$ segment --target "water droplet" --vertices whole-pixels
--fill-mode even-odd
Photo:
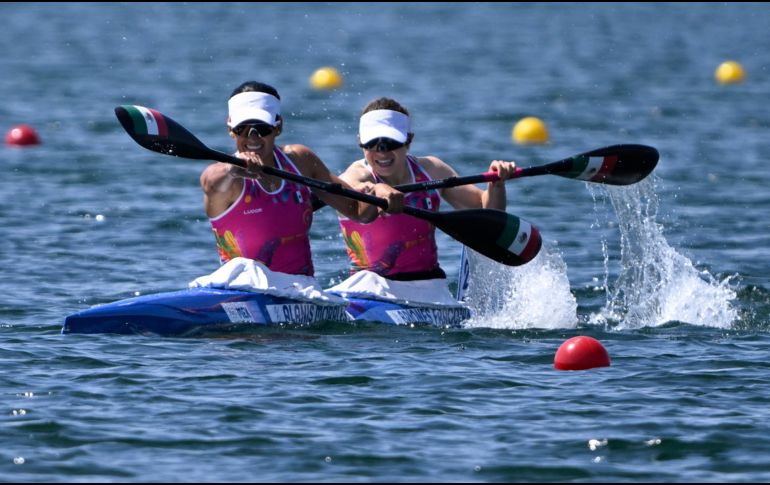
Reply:
[[[608,442],[605,438],[604,440],[591,439],[588,442],[588,447],[593,451],[603,446],[606,446]]]

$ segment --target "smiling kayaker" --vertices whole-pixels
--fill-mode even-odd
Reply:
[[[320,180],[350,187],[348,183],[334,175],[311,149],[302,144],[290,144],[279,147],[274,143],[283,130],[283,119],[280,114],[280,97],[276,89],[269,85],[249,80],[236,88],[228,101],[229,114],[227,124],[229,134],[236,142],[236,156],[247,162],[247,169],[220,162],[209,165],[201,175],[200,181],[204,194],[204,206],[215,234],[221,261],[226,262],[237,257],[245,257],[259,261],[273,271],[291,274],[312,276],[314,272],[309,241],[309,230],[312,222],[311,189],[291,182],[263,174],[258,167],[265,165]],[[318,197],[348,218],[362,222],[371,221],[377,217],[379,209],[369,204],[321,191],[314,191]],[[383,183],[365,187],[368,192],[387,200],[390,212],[398,213],[403,205],[403,194]]]
[[[369,103],[363,110],[359,126],[359,141],[364,157],[350,165],[340,178],[359,190],[372,191],[383,183],[393,186],[457,176],[456,170],[436,156],[414,156],[408,152],[414,136],[408,110],[391,98],[379,98]],[[340,217],[341,228],[352,264],[351,272],[367,270],[392,280],[419,280],[445,278],[445,274],[439,265],[434,226],[428,222],[401,214],[385,214],[371,223],[363,224],[342,213]],[[488,169],[499,174],[500,181],[489,183],[485,191],[470,185],[408,193],[403,204],[431,211],[438,211],[441,197],[456,209],[488,208],[504,210],[506,206],[505,179],[515,171],[515,162],[493,160]]]

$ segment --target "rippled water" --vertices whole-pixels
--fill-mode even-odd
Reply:
[[[0,343],[2,404],[1,481],[765,481],[769,480],[767,352],[770,306],[767,160],[770,156],[768,9],[766,5],[598,4],[374,4],[224,4],[182,5],[2,4],[0,130],[25,122],[37,128],[44,144],[33,148],[1,148]],[[372,97],[393,96],[410,108],[416,133],[413,153],[438,155],[464,175],[484,172],[493,158],[511,158],[524,166],[537,165],[617,142],[655,145],[662,157],[653,175],[642,183],[617,189],[547,175],[509,182],[508,211],[535,223],[545,239],[544,251],[529,265],[511,270],[476,258],[470,298],[477,315],[462,330],[333,323],[310,327],[242,328],[232,333],[195,338],[59,334],[64,316],[92,305],[141,294],[177,289],[217,267],[217,256],[197,181],[205,162],[161,156],[138,147],[115,121],[112,108],[123,103],[151,106],[178,121],[214,149],[231,150],[224,126],[227,96],[235,86],[251,78],[274,84],[282,94],[286,124],[281,141],[307,143],[337,172],[360,155],[355,143],[358,112]],[[317,275],[323,284],[337,283],[346,273],[346,260],[334,213],[317,211],[312,233]],[[555,372],[552,359],[562,341],[585,334],[603,341],[612,359],[612,367],[578,372]],[[527,114],[543,118],[552,134],[548,145],[520,146],[510,142],[512,124]],[[334,92],[313,92],[306,83],[314,68],[334,65],[344,75],[345,87]],[[712,77],[717,64],[729,59],[740,61],[748,73],[745,83],[722,87]],[[461,247],[441,234],[441,261],[454,287]]]

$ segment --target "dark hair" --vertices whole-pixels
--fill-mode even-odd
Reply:
[[[232,91],[230,98],[240,93],[247,92],[263,92],[274,96],[280,100],[280,96],[275,88],[267,84],[259,82],[253,81],[246,81]]]
[[[362,115],[368,112],[381,109],[388,110],[397,111],[409,116],[408,110],[396,101],[390,98],[382,97],[369,102],[364,108],[361,114]]]

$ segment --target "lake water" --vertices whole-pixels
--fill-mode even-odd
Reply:
[[[770,481],[770,386],[767,355],[770,333],[770,171],[770,71],[770,7],[763,4],[139,4],[5,4],[0,5],[0,130],[25,122],[35,127],[44,143],[35,148],[0,147],[0,267],[0,404],[0,481]],[[657,147],[662,158],[653,174],[637,185],[616,188],[546,175],[508,182],[508,210],[538,226],[546,243],[539,258],[515,270],[477,259],[469,297],[477,315],[461,329],[337,323],[257,329],[204,338],[59,334],[65,316],[87,307],[137,295],[184,288],[193,278],[216,270],[218,260],[197,179],[207,162],[162,156],[137,146],[117,123],[112,110],[123,103],[153,107],[182,124],[213,149],[233,150],[225,128],[227,98],[234,87],[250,78],[276,85],[282,97],[285,126],[280,142],[307,144],[337,173],[361,155],[355,141],[359,112],[370,99],[390,95],[409,107],[416,135],[412,153],[438,155],[464,175],[484,172],[492,159],[512,159],[522,166],[540,165],[609,144],[638,143]],[[348,266],[335,216],[329,208],[316,212],[312,235],[317,277],[326,286],[344,279]],[[602,341],[612,358],[612,367],[576,372],[554,371],[553,356],[563,341],[580,334]],[[548,145],[517,145],[510,140],[513,124],[527,115],[540,117],[551,131]],[[314,69],[329,65],[343,73],[345,85],[336,91],[313,91],[307,82]],[[444,234],[439,236],[441,262],[455,287],[461,247]],[[742,84],[720,85],[714,79],[715,67],[732,58],[748,72]]]

